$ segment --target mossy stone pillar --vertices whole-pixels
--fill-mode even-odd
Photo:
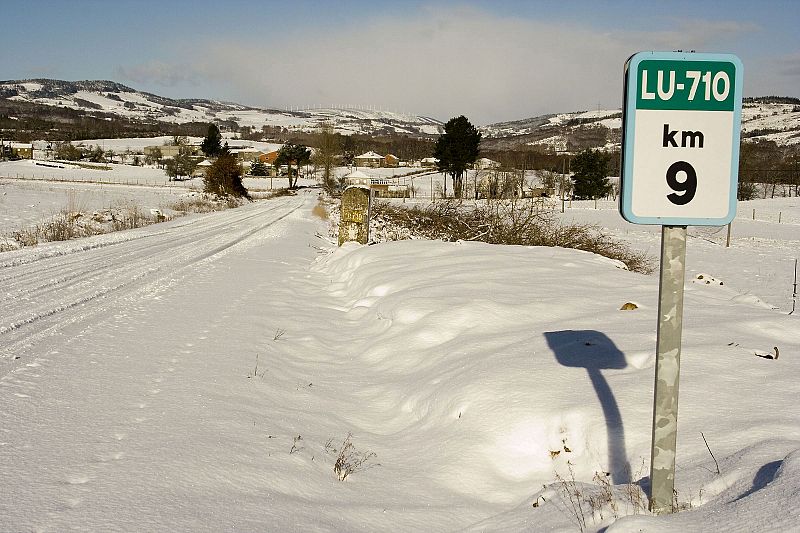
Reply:
[[[342,195],[340,212],[339,235],[338,243],[340,247],[345,242],[352,241],[356,241],[362,244],[367,244],[369,237],[369,225],[371,202],[371,192],[368,187],[350,186],[345,189]]]

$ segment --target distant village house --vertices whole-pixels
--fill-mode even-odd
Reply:
[[[267,155],[262,152],[254,148],[236,148],[230,150],[230,153],[236,156],[240,163],[251,163],[257,160],[260,160],[261,155]]]
[[[33,159],[33,144],[14,142],[7,142],[0,144],[0,156],[4,158],[15,159]]]
[[[145,156],[152,156],[155,150],[159,149],[163,158],[171,158],[176,156],[179,154],[179,150],[185,146],[179,145],[157,145],[152,146],[147,146],[142,149]],[[201,155],[200,145],[186,145],[185,147],[190,149],[192,157]]]
[[[477,160],[474,164],[474,168],[477,170],[487,170],[498,169],[501,167],[501,163],[484,157]]]
[[[361,171],[357,170],[352,172],[344,177],[345,181],[348,186],[353,186],[368,187],[376,197],[393,197],[397,198],[404,197],[408,197],[409,192],[407,186],[398,184],[388,178],[372,177]]]
[[[378,154],[373,151],[369,151],[365,153],[358,156],[354,157],[354,165],[362,167],[369,167],[374,168],[381,167],[384,161],[384,157]]]

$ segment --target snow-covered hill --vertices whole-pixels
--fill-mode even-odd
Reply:
[[[489,140],[490,144],[502,148],[508,148],[516,145],[539,146],[560,150],[571,150],[601,147],[613,148],[619,145],[622,122],[621,110],[606,110],[584,111],[546,115],[515,121],[491,124],[481,128],[485,138]]]
[[[558,150],[582,148],[588,143],[597,147],[618,148],[621,139],[622,115],[621,109],[610,109],[545,115],[514,121],[491,124],[482,128],[484,137],[501,146],[525,144],[531,146],[545,146]],[[791,145],[800,144],[800,98],[745,98],[742,111],[742,138],[747,141],[766,140],[774,141],[779,145]]]
[[[263,126],[285,128],[296,131],[312,131],[325,121],[333,124],[336,130],[345,134],[361,133],[365,134],[396,133],[420,136],[439,135],[442,122],[433,118],[380,110],[327,108],[291,111],[256,108],[229,102],[203,99],[172,99],[136,90],[112,81],[68,81],[43,79],[0,81],[0,97],[13,101],[68,108],[89,113],[107,113],[134,120],[155,121],[178,124],[193,122],[214,122],[230,128],[248,126],[260,131]]]

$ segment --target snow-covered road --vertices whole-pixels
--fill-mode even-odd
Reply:
[[[220,213],[190,217],[155,226],[79,241],[42,246],[27,253],[8,254],[0,265],[2,372],[0,379],[0,463],[4,496],[0,504],[0,531],[27,529],[60,531],[76,527],[89,531],[198,530],[185,511],[214,501],[222,507],[233,505],[243,492],[230,489],[228,471],[243,466],[225,436],[245,421],[229,403],[229,393],[217,387],[216,376],[232,376],[243,384],[257,347],[242,356],[241,366],[225,358],[231,338],[256,337],[237,330],[247,298],[264,296],[257,288],[279,283],[290,264],[307,263],[317,254],[304,240],[296,246],[306,261],[293,257],[293,242],[286,242],[288,225],[298,225],[298,208],[315,202],[316,193],[261,202]],[[202,529],[224,531],[231,525],[227,516],[210,523],[205,515]],[[188,515],[206,514],[197,508]]]
[[[148,294],[191,274],[198,263],[221,254],[231,247],[252,238],[282,219],[303,204],[304,198],[287,198],[265,203],[260,203],[210,216],[181,219],[146,230],[106,236],[97,239],[35,248],[0,260],[0,307],[0,337],[2,368],[5,373],[14,360],[28,364],[31,355],[39,352],[38,341],[56,334],[68,326],[78,326],[93,315],[102,314],[136,291],[146,299]]]

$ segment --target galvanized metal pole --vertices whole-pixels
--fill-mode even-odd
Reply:
[[[798,259],[795,259],[794,274],[794,279],[792,299],[792,309],[789,315],[793,314],[795,311],[796,302],[797,298],[797,285],[798,287],[797,279],[797,275]]]
[[[685,270],[686,226],[662,226],[662,237],[657,340],[657,354],[655,380],[650,477],[651,482],[650,509],[657,514],[673,512],[673,498],[677,429],[678,398]]]

